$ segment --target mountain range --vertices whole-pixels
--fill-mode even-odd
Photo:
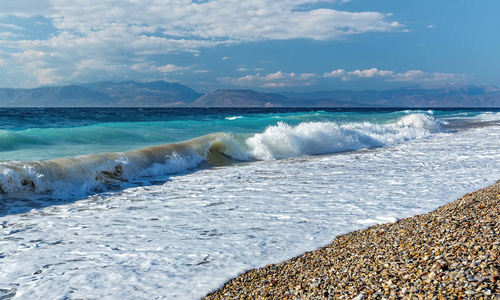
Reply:
[[[340,90],[321,91],[305,93],[284,92],[276,93],[262,93],[251,90],[237,90],[219,89],[206,94],[199,93],[185,85],[163,81],[156,81],[143,83],[133,81],[115,82],[108,81],[78,85],[56,86],[25,89],[0,88],[0,107],[7,107],[123,107],[301,107],[409,107],[413,108],[432,107],[500,107],[500,89],[490,85],[444,84],[439,83],[381,91],[369,90],[362,91]]]

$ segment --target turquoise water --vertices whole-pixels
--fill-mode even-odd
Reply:
[[[73,193],[73,187],[85,192],[112,181],[125,181],[146,176],[154,176],[182,172],[202,164],[215,165],[244,161],[269,160],[321,154],[326,154],[388,146],[426,137],[439,132],[461,130],[479,123],[497,121],[498,113],[494,110],[448,110],[336,109],[250,108],[246,109],[222,108],[86,108],[82,109],[60,108],[2,108],[0,112],[0,193],[9,194],[31,192],[49,194],[64,185],[65,193]]]
[[[410,113],[419,111],[381,110],[318,110],[300,111],[293,109],[197,109],[173,108],[165,109],[155,108],[151,109],[117,108],[80,109],[50,108],[22,108],[18,109],[0,109],[0,161],[19,160],[42,160],[105,152],[127,151],[155,145],[179,142],[217,132],[225,132],[235,134],[253,134],[263,132],[267,127],[283,122],[292,126],[307,122],[324,122],[347,123],[352,122],[382,124],[396,120]],[[433,111],[432,116],[437,119],[445,119],[461,117],[471,117],[484,113],[485,111],[446,110],[448,111]]]

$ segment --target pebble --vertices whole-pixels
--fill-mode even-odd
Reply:
[[[430,213],[400,220],[395,223],[378,225],[336,237],[332,243],[315,251],[309,252],[285,262],[250,271],[230,281],[218,290],[207,295],[205,299],[409,299],[500,299],[500,185],[500,181],[490,187],[471,193]]]

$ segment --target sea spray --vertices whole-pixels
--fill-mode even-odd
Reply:
[[[331,122],[314,122],[302,123],[296,126],[291,126],[282,122],[275,126],[268,127],[263,133],[257,134],[245,141],[249,149],[248,157],[257,160],[264,160],[294,157],[305,155],[313,155],[333,153],[357,150],[392,145],[413,139],[425,137],[432,133],[441,132],[441,124],[432,117],[422,114],[415,114],[403,117],[395,122],[382,125],[368,122],[339,124]]]
[[[23,197],[29,195],[74,196],[83,195],[106,185],[148,176],[159,176],[187,171],[205,162],[209,166],[226,165],[239,161],[269,160],[349,151],[394,145],[408,140],[426,137],[441,130],[439,121],[425,114],[411,114],[386,124],[381,124],[366,122],[353,122],[341,124],[330,122],[304,122],[294,126],[279,121],[276,125],[267,127],[262,133],[250,134],[213,133],[183,142],[150,147],[124,152],[115,152],[86,155],[71,158],[60,158],[41,161],[11,161],[0,163],[0,194],[6,197]]]
[[[210,147],[217,138],[217,133],[184,142],[144,148],[135,151],[107,153],[79,156],[74,158],[61,158],[43,161],[24,162],[20,161],[6,162],[0,164],[0,193],[12,197],[34,194],[45,194],[49,193],[56,196],[79,195],[86,193],[104,184],[136,178],[142,176],[161,175],[180,172],[196,166],[208,157]]]

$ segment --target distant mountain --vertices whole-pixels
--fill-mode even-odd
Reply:
[[[0,89],[0,106],[9,107],[41,106],[46,107],[98,107],[102,106],[139,107],[182,106],[190,106],[194,100],[203,95],[179,83],[170,83],[163,81],[159,81],[144,83],[130,81],[117,83],[108,81],[80,85],[75,85],[48,87],[41,87],[33,89]]]
[[[251,90],[234,90],[220,89],[211,92],[201,97],[194,102],[194,106],[209,107],[266,107],[287,106],[291,106],[293,100],[285,96],[271,93],[261,93]]]
[[[142,107],[177,106],[188,106],[194,101],[203,95],[184,85],[177,83],[171,83],[164,81],[156,81],[144,83],[131,81],[127,81],[118,83],[109,81],[86,84],[82,86],[106,94],[114,100],[116,106]]]
[[[322,91],[307,93],[298,93],[284,92],[279,94],[292,98],[308,100],[323,99],[322,101],[318,101],[319,106],[330,106],[331,101],[341,101],[349,103],[357,103],[363,105],[387,107],[413,107],[417,108],[422,107],[500,107],[500,89],[490,85],[484,85],[478,86],[474,85],[440,84],[432,84],[415,87],[411,87],[382,91],[354,91],[344,90]]]
[[[279,93],[262,93],[251,90],[237,90],[219,89],[204,95],[182,84],[159,81],[143,83],[133,81],[117,82],[106,81],[87,84],[49,87],[41,87],[33,89],[0,89],[0,107],[26,107],[30,106],[49,107],[98,107],[102,106],[133,107],[169,107],[173,106],[192,107],[411,107],[416,108],[431,107],[500,107],[500,89],[490,85],[471,85],[451,83],[432,83],[420,86],[381,91],[357,91],[343,90],[321,91],[306,93],[283,92]]]
[[[109,106],[113,104],[113,100],[107,95],[81,86],[69,85],[70,86],[43,87],[32,89],[0,89],[0,106],[9,107],[49,106],[56,107],[60,107],[64,106],[68,107],[95,106]]]
[[[324,106],[347,107],[356,107],[369,106],[371,105],[347,101],[325,99],[312,97],[307,98],[295,97],[288,97],[282,94],[270,93],[261,93],[251,90],[234,90],[220,89],[211,92],[201,97],[194,102],[193,106],[210,107],[309,107]]]

